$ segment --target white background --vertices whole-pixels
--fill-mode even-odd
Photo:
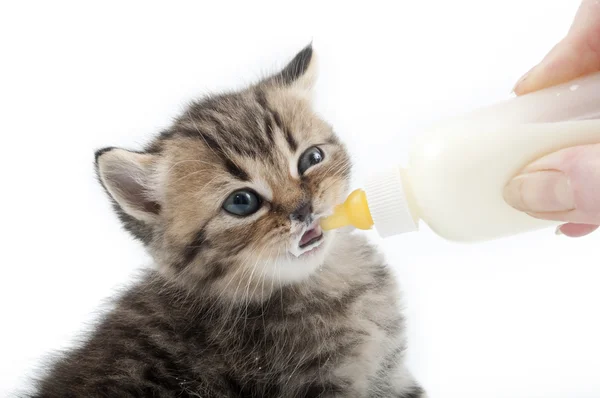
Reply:
[[[180,111],[185,101],[209,91],[238,87],[276,69],[312,39],[320,57],[321,73],[317,88],[317,109],[332,123],[354,152],[358,179],[368,169],[404,160],[412,137],[434,120],[507,98],[515,81],[546,53],[566,32],[577,7],[577,0],[430,0],[398,2],[370,1],[355,5],[340,1],[248,2],[244,5],[211,1],[149,3],[117,2],[3,2],[0,8],[0,208],[3,214],[0,223],[0,397],[27,386],[27,378],[43,355],[68,343],[95,315],[101,301],[130,279],[136,268],[150,264],[140,246],[123,233],[93,175],[93,150],[110,145],[138,148]],[[600,397],[600,349],[598,236],[575,240],[555,236],[548,230],[478,245],[450,244],[426,231],[390,239],[381,244],[399,275],[405,294],[410,334],[410,367],[433,397],[579,398]]]

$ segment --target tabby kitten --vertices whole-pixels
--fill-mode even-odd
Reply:
[[[317,221],[345,198],[349,187],[350,161],[345,148],[326,123],[311,111],[311,89],[315,76],[315,62],[311,45],[302,50],[281,72],[242,91],[212,96],[194,103],[171,126],[141,152],[109,147],[96,152],[97,174],[124,226],[149,249],[157,267],[115,301],[115,308],[102,319],[86,342],[57,360],[39,383],[35,397],[369,397],[417,398],[425,395],[404,366],[405,339],[403,319],[399,311],[396,285],[381,255],[362,236],[346,231],[322,232]]]

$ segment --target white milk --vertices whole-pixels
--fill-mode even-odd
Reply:
[[[476,111],[433,127],[416,140],[407,165],[375,175],[369,180],[365,190],[375,227],[383,237],[417,230],[420,219],[442,237],[456,241],[472,241],[487,240],[551,226],[559,223],[538,220],[512,208],[502,199],[503,188],[520,170],[533,161],[555,151],[572,146],[600,143],[600,73],[562,85],[543,90]]]

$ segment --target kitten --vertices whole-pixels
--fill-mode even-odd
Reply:
[[[344,231],[322,232],[317,221],[345,198],[349,187],[350,161],[346,149],[327,124],[312,112],[310,100],[316,65],[311,45],[302,50],[281,72],[240,92],[212,96],[192,104],[172,125],[141,152],[108,147],[96,153],[97,174],[125,228],[145,244],[157,267],[115,301],[117,306],[101,320],[84,344],[56,361],[39,384],[35,397],[387,397],[417,398],[426,396],[404,366],[405,340],[403,318],[400,314],[396,284],[380,254],[360,235]]]

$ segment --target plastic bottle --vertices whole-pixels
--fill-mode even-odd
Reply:
[[[418,230],[419,220],[423,221],[437,234],[449,240],[469,242],[494,239],[559,224],[537,219],[511,208],[503,199],[503,188],[516,174],[532,161],[563,148],[587,144],[600,143],[600,73],[509,100],[465,115],[435,126],[416,140],[407,165],[378,173],[368,179],[365,189],[353,192],[345,203],[337,207],[333,215],[321,221],[324,230],[350,225],[367,230],[374,225],[382,237]]]

